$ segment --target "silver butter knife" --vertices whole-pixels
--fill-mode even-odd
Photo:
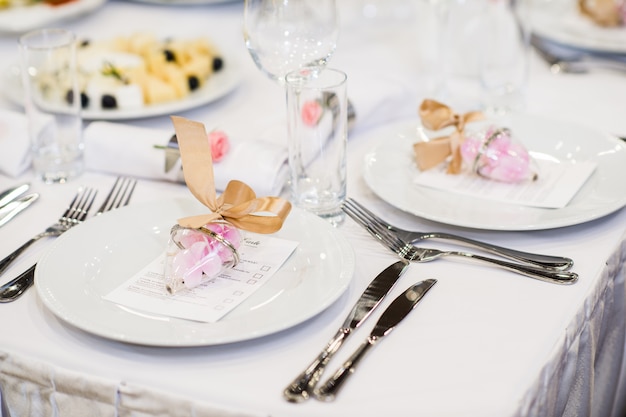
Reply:
[[[283,392],[284,397],[291,402],[300,402],[309,398],[309,394],[318,382],[328,362],[351,333],[362,324],[365,320],[380,303],[407,268],[409,264],[405,261],[401,260],[389,266],[373,279],[354,306],[342,325],[335,335],[328,343],[325,348],[315,359]]]
[[[0,208],[6,205],[28,190],[31,184],[25,183],[20,185],[10,188],[0,193]]]
[[[21,198],[12,201],[3,206],[0,206],[0,227],[5,224],[22,211],[31,205],[31,204],[38,199],[39,195],[40,194],[34,193]]]
[[[409,314],[423,297],[437,281],[434,279],[429,279],[420,282],[410,287],[402,294],[395,299],[384,312],[378,321],[367,339],[352,355],[332,377],[319,388],[314,391],[316,398],[325,401],[332,401],[349,376],[354,372],[358,364],[365,354],[385,336],[389,334],[393,328]]]

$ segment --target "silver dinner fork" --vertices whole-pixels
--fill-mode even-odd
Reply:
[[[370,227],[366,227],[367,231],[381,242],[386,247],[400,257],[409,261],[418,263],[432,261],[445,256],[454,256],[488,263],[519,274],[547,282],[561,284],[571,284],[577,281],[579,275],[571,271],[563,271],[523,264],[511,262],[499,259],[461,251],[444,251],[436,249],[416,247],[410,243],[403,240],[399,237],[392,233],[377,231]],[[358,222],[362,220],[352,211],[348,210],[344,210],[351,218]]]
[[[489,253],[513,260],[549,269],[564,271],[569,270],[573,265],[573,260],[569,258],[525,252],[503,247],[453,234],[441,232],[421,232],[405,230],[387,223],[375,214],[353,199],[349,198],[344,202],[342,209],[358,223],[369,231],[376,237],[380,239],[379,234],[392,234],[401,240],[413,245],[423,240],[430,239],[435,239],[453,241],[467,245],[471,247],[483,250]]]
[[[124,206],[128,204],[136,186],[136,180],[123,177],[118,177],[102,205],[99,208],[95,215],[97,216],[105,212]],[[14,301],[22,295],[34,282],[34,275],[36,263],[15,278],[0,287],[0,303],[6,303]]]
[[[42,232],[34,236],[2,260],[0,262],[0,274],[2,274],[13,261],[28,248],[37,241],[45,237],[55,237],[60,235],[85,219],[94,201],[97,191],[90,188],[80,188],[75,196],[65,211],[55,223],[51,225]]]

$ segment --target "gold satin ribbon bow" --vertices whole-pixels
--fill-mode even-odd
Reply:
[[[451,135],[438,137],[427,142],[418,142],[413,145],[416,162],[421,171],[427,170],[439,164],[445,160],[451,155],[452,157],[448,166],[447,172],[450,174],[457,174],[461,171],[462,163],[462,159],[460,151],[460,146],[464,139],[463,131],[466,123],[482,119],[484,118],[483,114],[477,111],[460,114],[455,113],[447,106],[434,100],[426,99],[420,104],[419,113],[423,126],[431,130],[438,130],[450,126],[454,126],[455,130]]]
[[[581,13],[593,20],[597,24],[606,27],[614,27],[619,26],[622,22],[618,6],[614,0],[596,0],[592,1],[586,0],[578,0],[578,7]]]
[[[245,183],[235,180],[229,182],[223,194],[217,197],[214,182],[214,174],[210,146],[204,125],[178,116],[171,116],[174,126],[180,150],[185,182],[193,195],[213,212],[204,214],[182,218],[177,221],[180,226],[194,228],[199,228],[214,220],[223,219],[229,222],[238,228],[253,232],[266,234],[279,231],[291,209],[291,203],[279,197],[269,197],[257,198],[255,192]]]

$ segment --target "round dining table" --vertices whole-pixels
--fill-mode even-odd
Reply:
[[[354,100],[356,119],[347,136],[347,194],[394,225],[413,230],[449,232],[525,251],[571,257],[579,280],[569,286],[548,283],[485,264],[448,258],[422,263],[412,262],[377,310],[354,333],[330,361],[322,379],[332,375],[369,334],[385,306],[411,284],[430,278],[438,280],[409,316],[365,357],[333,402],[310,399],[296,404],[285,400],[283,390],[311,362],[333,336],[371,280],[399,258],[350,218],[337,226],[322,224],[349,246],[345,268],[352,273],[343,287],[329,276],[319,280],[341,288],[335,298],[317,302],[313,293],[291,303],[312,311],[295,320],[288,310],[276,309],[269,330],[261,328],[223,342],[220,338],[200,342],[189,333],[190,342],[177,346],[161,334],[162,343],[143,343],[116,337],[115,330],[93,331],[68,321],[61,308],[51,309],[51,300],[37,282],[17,300],[0,305],[0,414],[4,417],[43,416],[378,416],[479,417],[566,416],[620,417],[626,413],[626,290],[624,285],[626,253],[626,213],[621,204],[610,210],[593,210],[556,225],[506,228],[508,220],[494,216],[494,227],[473,227],[470,214],[477,209],[450,196],[446,204],[457,205],[452,221],[436,221],[436,213],[416,216],[419,207],[402,207],[382,196],[365,177],[373,150],[393,146],[396,126],[419,125],[418,107],[425,98],[436,98],[461,111],[469,110],[455,88],[435,97],[424,63],[424,40],[435,46],[436,29],[426,28],[419,2],[343,0],[339,2],[341,28],[337,48],[328,65],[348,74],[348,96]],[[46,25],[67,27],[83,38],[104,38],[139,32],[178,37],[208,37],[225,53],[238,81],[226,94],[197,106],[174,108],[169,112],[108,121],[137,128],[173,133],[172,114],[200,122],[210,129],[221,129],[238,143],[263,139],[286,147],[286,106],[284,88],[262,74],[250,57],[243,38],[243,1],[110,0],[79,15]],[[555,73],[534,49],[530,50],[524,114],[591,133],[593,140],[609,141],[614,152],[625,152],[619,136],[626,136],[626,73],[598,68],[584,73]],[[96,170],[87,165],[84,174],[63,184],[42,184],[28,168],[0,175],[0,191],[25,182],[40,195],[36,202],[0,228],[0,258],[54,222],[81,185],[99,190],[93,207],[99,206],[118,174],[112,170]],[[140,175],[129,205],[103,216],[135,209],[151,215],[175,199],[194,199],[184,182]],[[20,257],[0,276],[1,285],[50,253],[65,236],[41,240]],[[0,52],[5,72],[0,84],[3,93],[13,88],[5,70],[18,61],[17,33],[8,31],[0,36]],[[22,114],[24,109],[9,93],[0,97],[0,111]],[[18,138],[1,138],[0,162],[17,149]],[[144,239],[121,227],[118,231],[127,248]],[[469,59],[467,71],[447,74],[478,84]],[[615,185],[614,201],[622,201],[624,176],[608,180]],[[302,285],[297,273],[285,290]],[[65,286],[83,285],[68,274]],[[85,118],[85,127],[107,117]],[[92,215],[68,234],[89,225]],[[98,315],[88,308],[74,314]],[[77,262],[70,254],[63,262]]]

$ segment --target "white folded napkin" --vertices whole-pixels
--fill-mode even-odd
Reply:
[[[355,119],[354,129],[361,131],[399,119],[417,116],[418,104],[414,88],[403,81],[386,72],[370,70],[356,73],[348,73],[347,88],[347,96],[352,103],[356,114]]]
[[[28,132],[28,126],[26,118],[23,114],[5,110],[0,110],[0,172],[9,176],[16,177],[25,171],[30,165],[29,147],[30,143]]]
[[[155,145],[166,146],[174,131],[137,127],[118,123],[97,121],[89,124],[84,131],[85,145],[85,169],[142,178],[183,182],[180,158],[169,172],[165,171],[166,150],[154,148]],[[215,186],[218,191],[223,191],[230,180],[239,180],[247,184],[260,196],[279,195],[287,176],[287,151],[285,147],[271,142],[260,140],[237,141],[231,138],[231,149],[221,161],[214,163]]]

